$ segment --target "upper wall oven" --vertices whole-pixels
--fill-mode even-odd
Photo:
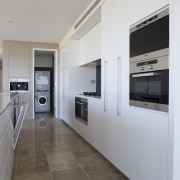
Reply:
[[[168,8],[150,17],[146,20],[130,28],[130,58],[131,62],[135,62],[141,60],[153,58],[155,57],[166,56],[169,54],[169,10]]]

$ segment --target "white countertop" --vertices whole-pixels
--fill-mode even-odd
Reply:
[[[16,93],[0,93],[0,114],[6,109],[11,102],[18,94]]]

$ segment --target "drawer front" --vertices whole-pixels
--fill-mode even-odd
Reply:
[[[8,130],[8,128],[5,133],[3,135],[0,141],[0,176],[2,173],[8,157],[8,153],[11,146],[12,148],[11,139],[9,135]]]
[[[0,139],[1,139],[4,132],[6,128],[8,123],[9,123],[10,119],[11,121],[13,117],[13,103],[11,103],[7,108],[0,116]]]

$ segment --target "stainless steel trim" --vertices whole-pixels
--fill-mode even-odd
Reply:
[[[39,96],[41,97],[38,97],[38,101],[39,105],[43,105],[42,106],[46,105],[48,101],[47,97],[43,96]],[[40,101],[41,98],[47,99],[46,100],[45,104],[41,104]]]
[[[145,19],[147,20],[143,20],[143,21],[139,23],[134,26],[131,27],[130,32],[131,33],[144,27],[162,18],[168,15],[169,13],[169,8],[167,8],[163,10],[150,16]]]
[[[143,69],[139,69],[141,68],[137,66],[137,63],[146,62],[153,60],[157,60],[157,63],[155,64],[153,64],[153,71],[163,70],[165,69],[169,69],[169,65],[168,58],[170,56],[164,56],[160,57],[154,58],[144,60],[140,60],[132,63],[130,63],[130,73],[140,73],[152,71],[152,69],[149,69],[149,65],[145,65],[141,67],[145,68],[142,70]]]
[[[138,61],[142,61],[147,60],[145,61],[153,59],[157,59],[161,58],[166,57],[169,55],[169,48],[166,48],[164,49],[159,50],[144,54],[136,56],[130,58],[130,63],[134,63]]]
[[[143,77],[154,76],[158,75],[158,74],[154,72],[151,72],[147,73],[143,73],[137,74],[133,74],[132,77]]]
[[[157,111],[168,112],[168,107],[170,106],[163,104],[154,103],[148,102],[144,102],[140,101],[130,100],[129,103],[130,106],[140,107],[148,109],[157,110]]]
[[[76,104],[83,105],[87,103],[79,102],[76,101]]]
[[[10,90],[10,92],[14,93],[18,92],[19,93],[29,93],[31,91],[27,90],[28,91],[24,90]]]
[[[29,82],[29,78],[11,78],[13,77],[9,78],[9,82]]]

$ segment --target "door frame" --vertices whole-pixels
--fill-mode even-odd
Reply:
[[[35,84],[34,80],[35,66],[34,68],[35,62],[35,51],[53,51],[54,53],[54,114],[55,118],[58,118],[59,113],[59,109],[58,94],[59,91],[58,90],[59,86],[58,88],[58,51],[57,49],[53,49],[37,48],[33,48],[33,53],[32,51],[33,57],[32,55],[33,59],[33,64],[32,62],[33,70],[33,76],[32,74],[33,80],[33,91],[32,95],[33,99],[33,119],[35,118],[35,114],[34,99],[35,101],[34,96],[34,88]]]

